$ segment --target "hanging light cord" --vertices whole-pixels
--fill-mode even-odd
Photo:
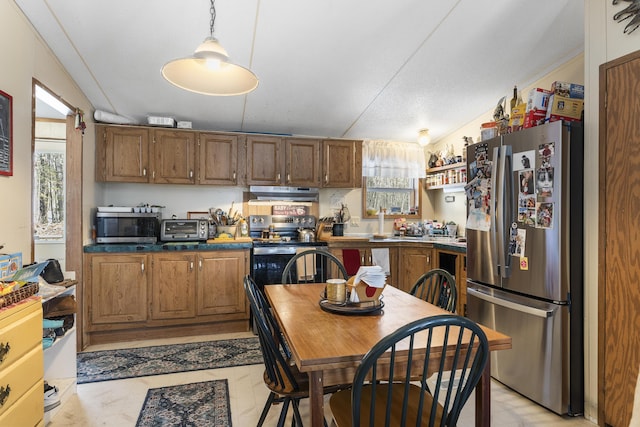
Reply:
[[[210,25],[210,34],[213,39],[213,37],[214,27],[216,15],[215,5],[214,4],[214,0],[211,0],[210,12],[211,16]]]

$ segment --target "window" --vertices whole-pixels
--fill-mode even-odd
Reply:
[[[365,177],[364,187],[365,201],[365,217],[372,217],[376,215],[381,208],[386,210],[387,215],[399,215],[403,216],[412,215],[420,216],[420,187],[418,178],[398,178],[376,177]]]
[[[421,218],[420,205],[421,190],[420,179],[425,177],[426,165],[423,148],[415,143],[392,142],[386,141],[365,141],[363,145],[363,175],[364,179],[363,192],[363,218],[373,218],[381,208],[386,210],[386,215]]]
[[[66,147],[64,141],[46,140],[37,139],[35,142],[34,161],[33,169],[34,173],[33,210],[34,239],[41,242],[45,241],[54,242],[64,241],[65,235],[64,225],[65,221],[65,151]]]

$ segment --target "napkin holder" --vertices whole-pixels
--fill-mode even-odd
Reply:
[[[351,277],[347,283],[349,293],[356,292],[359,302],[378,302],[383,291],[387,284],[385,283],[383,287],[378,288],[369,286],[366,282],[362,280],[355,286],[353,282],[354,277]]]

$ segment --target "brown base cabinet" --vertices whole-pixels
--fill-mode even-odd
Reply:
[[[399,288],[408,293],[413,287],[418,279],[425,273],[434,268],[433,251],[433,246],[422,244],[414,247],[406,246],[400,248],[400,253],[399,270],[398,274],[399,278]]]
[[[88,279],[85,284],[85,298],[88,303],[85,307],[85,327],[87,344],[153,337],[188,335],[192,333],[210,333],[248,330],[249,309],[244,296],[243,279],[249,272],[249,249],[194,252],[159,252],[140,254],[86,254],[85,267]]]

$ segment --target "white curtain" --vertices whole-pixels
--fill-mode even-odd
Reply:
[[[363,144],[363,176],[376,176],[394,178],[424,178],[426,175],[426,164],[424,151],[423,147],[415,143],[367,140]]]

